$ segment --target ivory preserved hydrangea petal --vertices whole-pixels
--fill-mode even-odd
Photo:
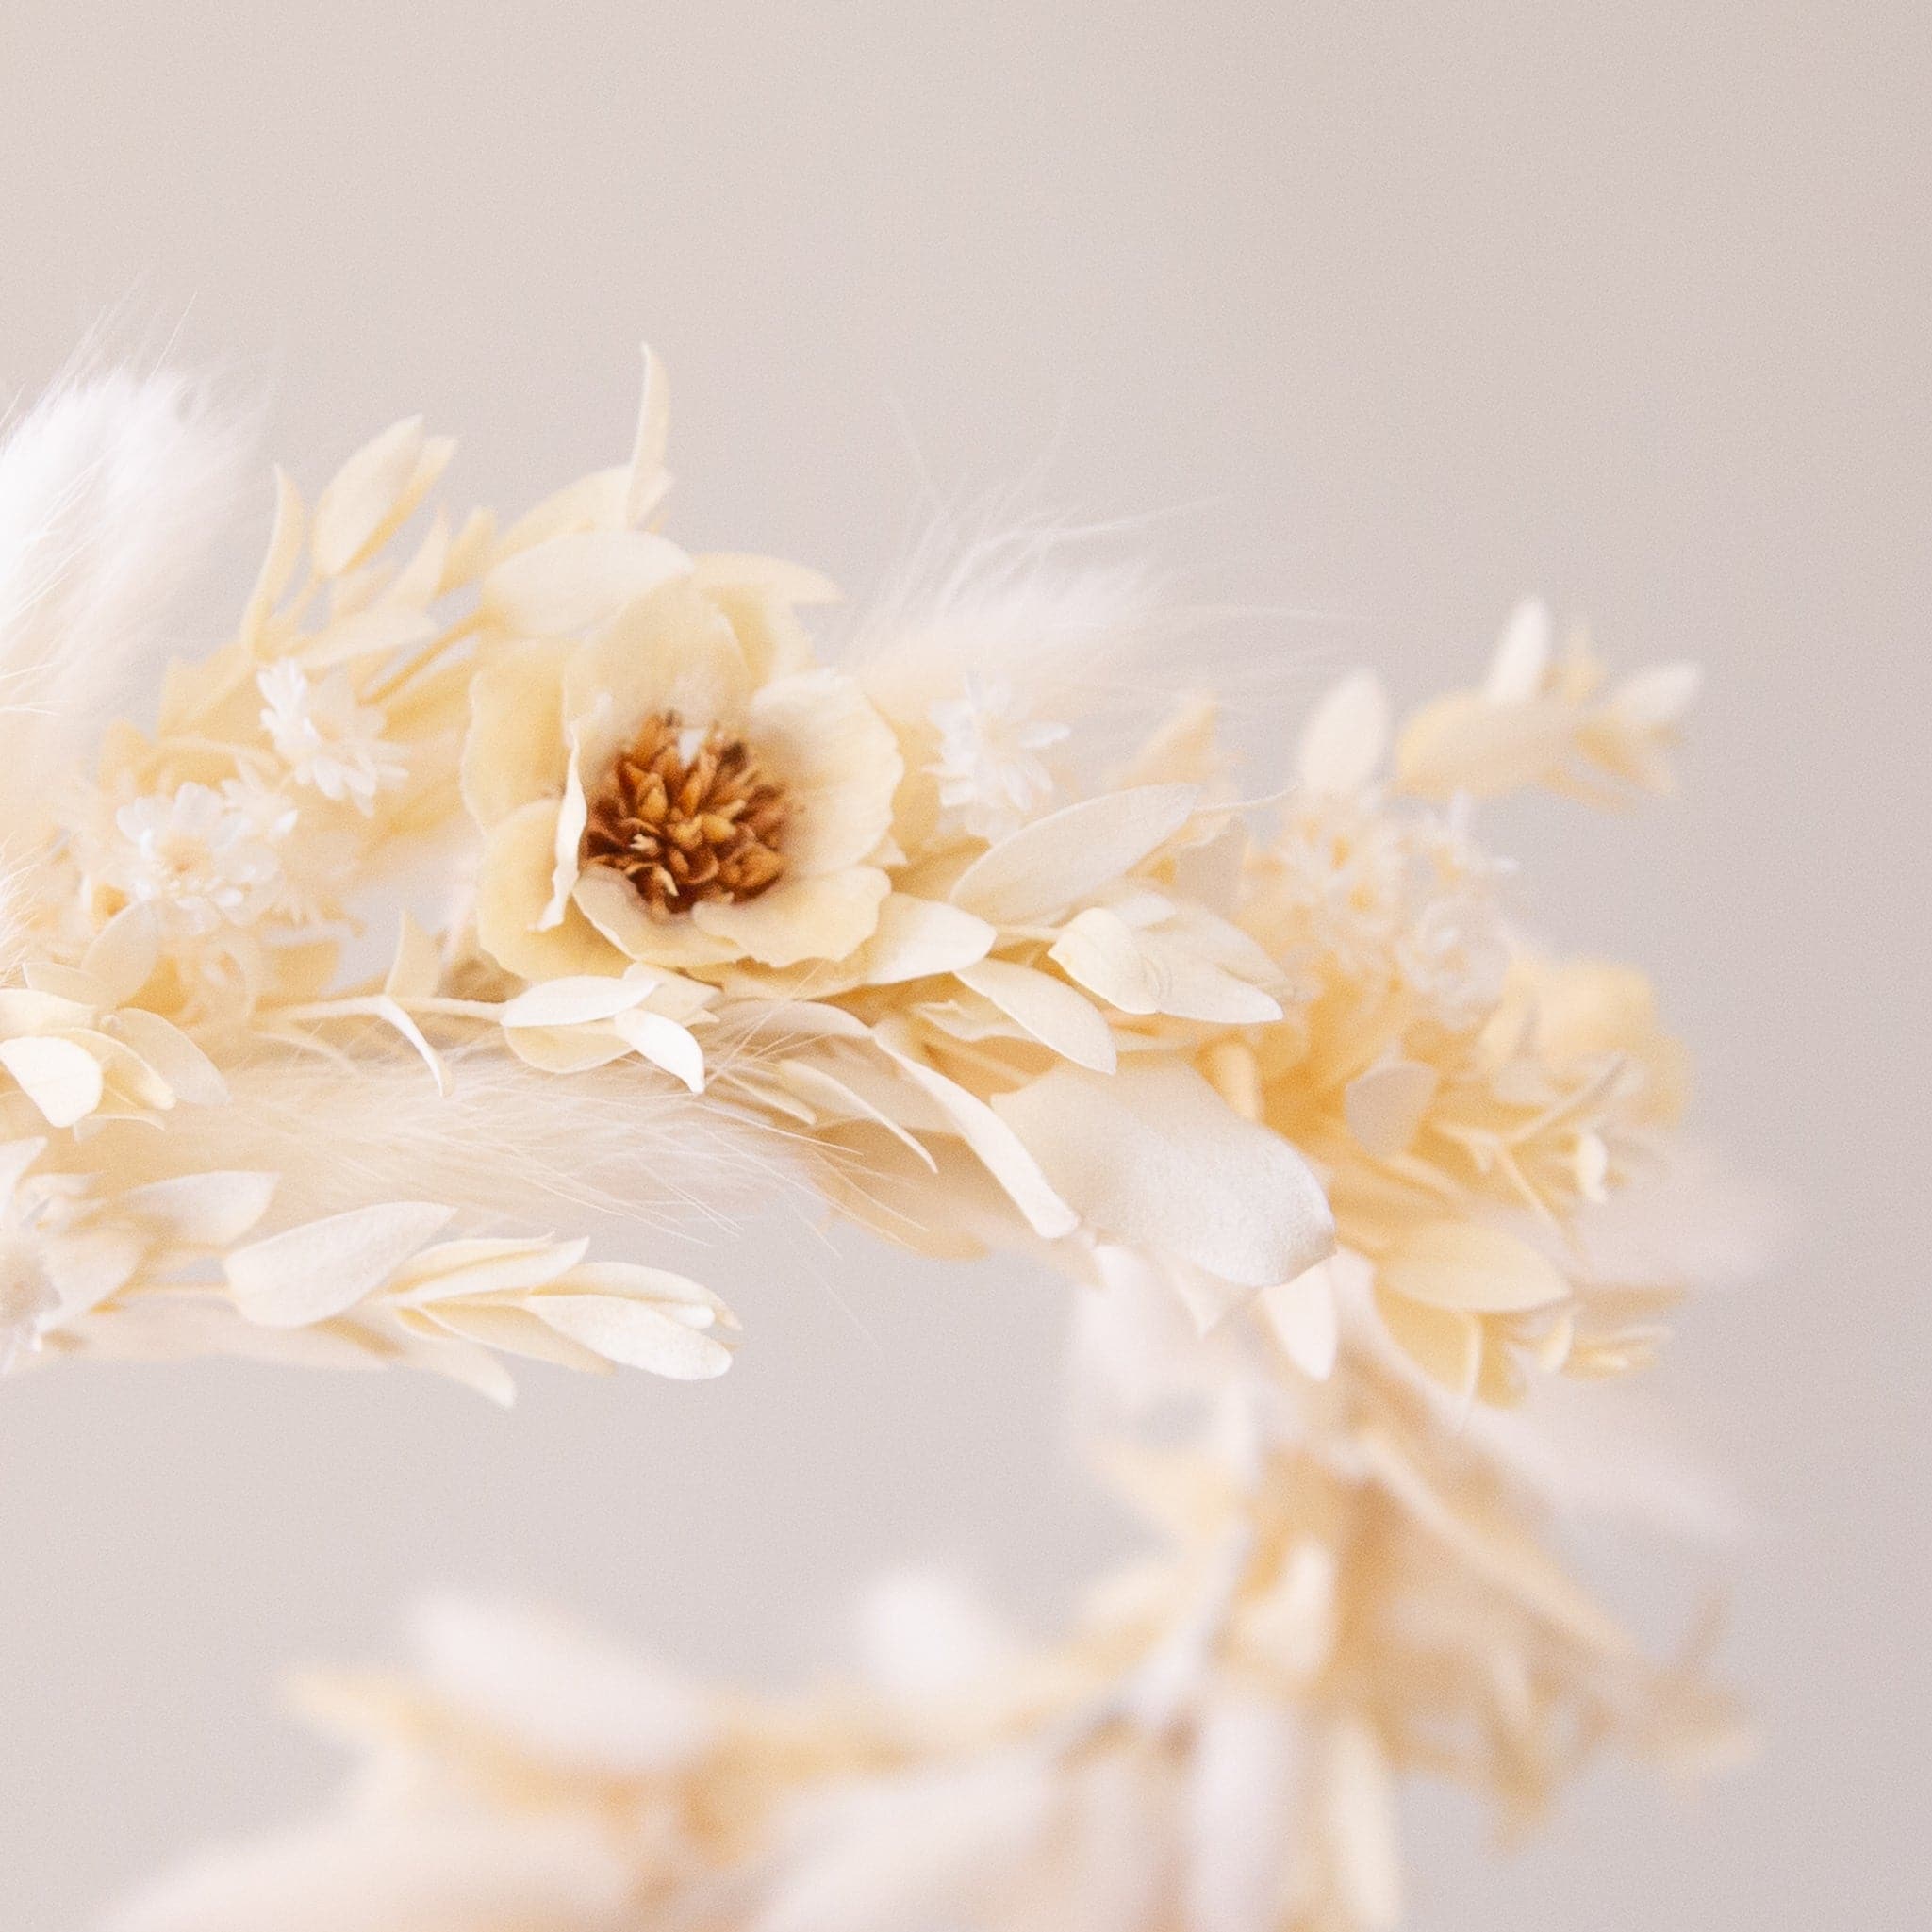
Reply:
[[[273,1328],[300,1327],[339,1314],[382,1288],[400,1266],[445,1227],[454,1215],[451,1208],[425,1202],[397,1202],[368,1207],[305,1223],[232,1252],[223,1267],[236,1304],[250,1320]]]
[[[949,897],[953,903],[999,926],[1041,922],[1124,874],[1172,836],[1189,817],[1199,798],[1198,786],[1178,784],[1137,787],[1074,803],[1029,823],[979,856],[956,881]]]

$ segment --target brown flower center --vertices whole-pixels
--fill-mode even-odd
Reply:
[[[747,742],[713,727],[700,735],[685,731],[675,711],[649,718],[633,745],[618,758],[600,791],[590,801],[582,854],[585,863],[607,866],[624,874],[654,911],[679,913],[702,900],[744,901],[756,897],[781,878],[785,863],[779,843],[790,810],[782,788],[766,776]]]

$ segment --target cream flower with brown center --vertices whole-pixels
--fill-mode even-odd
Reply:
[[[508,643],[476,677],[463,779],[466,799],[487,834],[475,907],[479,939],[500,965],[526,979],[620,969],[631,961],[698,972],[749,960],[770,967],[843,959],[873,934],[887,884],[893,798],[903,768],[894,735],[850,677],[814,666],[788,605],[805,581],[760,559],[691,559],[659,537],[636,537],[659,576],[583,636]]]

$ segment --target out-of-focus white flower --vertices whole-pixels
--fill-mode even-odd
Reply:
[[[257,682],[265,703],[260,721],[298,783],[312,786],[332,801],[351,801],[364,815],[372,812],[377,792],[400,784],[407,773],[399,751],[384,740],[385,718],[378,707],[361,704],[346,674],[339,670],[314,684],[299,665],[284,659],[259,673]]]
[[[10,1228],[0,1230],[0,1375],[10,1368],[18,1355],[37,1346],[40,1323],[58,1307],[58,1297],[46,1268],[40,1244],[30,1232]]]
[[[152,904],[167,926],[189,935],[206,935],[225,924],[246,926],[274,900],[282,872],[276,853],[260,835],[253,815],[209,785],[190,782],[169,796],[145,795],[119,807],[113,822],[121,839],[103,869],[107,879],[135,900]]]
[[[927,716],[940,734],[940,756],[925,768],[938,780],[940,801],[955,828],[987,840],[1003,836],[1033,814],[1054,793],[1053,780],[1036,754],[1067,738],[1068,725],[1030,719],[1008,680],[983,678],[968,669],[964,678],[964,696],[933,703]]]

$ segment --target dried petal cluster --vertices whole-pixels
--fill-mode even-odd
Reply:
[[[1057,1269],[1072,1284],[1081,1421],[1149,1522],[1148,1559],[1104,1584],[1065,1638],[1030,1645],[933,1592],[883,1619],[894,1641],[845,1687],[768,1702],[685,1684],[590,1641],[492,1613],[443,1611],[413,1676],[320,1680],[316,1708],[380,1754],[387,1802],[166,1883],[117,1923],[130,1932],[292,1926],[743,1932],[1090,1925],[1111,1932],[1335,1932],[1393,1925],[1401,1908],[1391,1793],[1411,1774],[1459,1778],[1526,1822],[1599,1742],[1676,1760],[1723,1748],[1728,1719],[1689,1666],[1656,1669],[1544,1546],[1554,1451],[1527,1449],[1558,1379],[1592,1383],[1644,1362],[1689,1270],[1608,1239],[1609,1217],[1670,1171],[1685,1069],[1637,972],[1536,951],[1505,916],[1506,868],[1476,841],[1469,802],[1533,784],[1605,802],[1658,789],[1695,676],[1673,666],[1610,685],[1580,639],[1560,655],[1540,605],[1511,619],[1486,682],[1398,721],[1379,680],[1351,675],[1314,707],[1276,804],[1244,805],[1214,744],[1214,706],[1092,669],[1142,627],[1109,579],[952,580],[928,606],[901,602],[827,659],[813,617],[836,595],[814,571],[754,554],[689,553],[664,533],[666,386],[651,358],[633,452],[509,520],[430,508],[452,448],[410,420],[357,451],[310,504],[279,474],[268,555],[231,637],[169,671],[141,725],[95,700],[140,659],[144,614],[190,559],[177,492],[207,486],[196,420],[177,388],[56,398],[0,451],[0,671],[36,696],[0,718],[9,843],[0,1005],[0,1363],[223,1351],[329,1366],[419,1366],[509,1399],[505,1359],[704,1379],[729,1366],[737,1324],[680,1264],[681,1242],[777,1192],[823,1202],[892,1242],[947,1258],[1000,1251]],[[77,487],[118,437],[159,452],[136,500]],[[630,1214],[635,1251],[602,1260],[554,1220],[572,1204]],[[441,902],[398,909],[399,877],[444,881]],[[112,565],[113,599],[67,579]]]

